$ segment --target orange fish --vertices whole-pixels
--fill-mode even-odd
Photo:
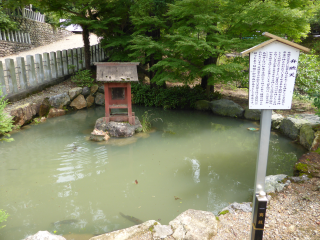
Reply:
[[[139,181],[135,180],[135,184],[138,184],[138,182]]]

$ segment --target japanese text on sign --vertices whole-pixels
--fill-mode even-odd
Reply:
[[[250,70],[249,93],[249,109],[291,109],[292,96],[298,64],[299,50],[288,45],[278,42],[274,42],[250,53]]]

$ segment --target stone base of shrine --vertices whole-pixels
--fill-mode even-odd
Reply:
[[[98,119],[97,120],[95,126],[94,131],[98,131],[107,132],[110,137],[130,137],[134,135],[135,133],[142,132],[142,126],[140,122],[138,117],[134,116],[133,115],[134,120],[134,124],[130,124],[129,121],[110,121],[110,116],[108,120],[106,117],[102,117]],[[121,119],[121,116],[122,115],[116,115],[117,117],[120,116],[120,118],[117,118],[117,120]],[[127,117],[129,116],[124,115]]]
[[[136,113],[132,112],[132,116],[130,117],[126,114],[113,114],[108,117],[105,117],[105,120],[107,123],[112,121],[115,122],[127,122],[131,124],[131,125],[135,125],[135,114]]]

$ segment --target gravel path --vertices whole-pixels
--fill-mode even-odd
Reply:
[[[0,58],[0,61],[4,62],[4,59],[9,58],[15,59],[17,57],[25,57],[28,55],[33,55],[46,52],[58,51],[59,50],[70,49],[74,48],[83,47],[84,45],[83,46],[82,34],[74,34],[72,35],[67,37],[62,40],[47,45],[34,48],[30,50],[7,56]],[[90,45],[94,45],[98,43],[99,43],[99,41],[98,37],[94,34],[90,34]]]

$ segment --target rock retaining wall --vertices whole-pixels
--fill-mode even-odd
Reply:
[[[32,48],[32,45],[28,43],[10,42],[2,40],[1,42],[0,40],[0,57],[3,57],[14,54],[18,52],[26,51]]]

